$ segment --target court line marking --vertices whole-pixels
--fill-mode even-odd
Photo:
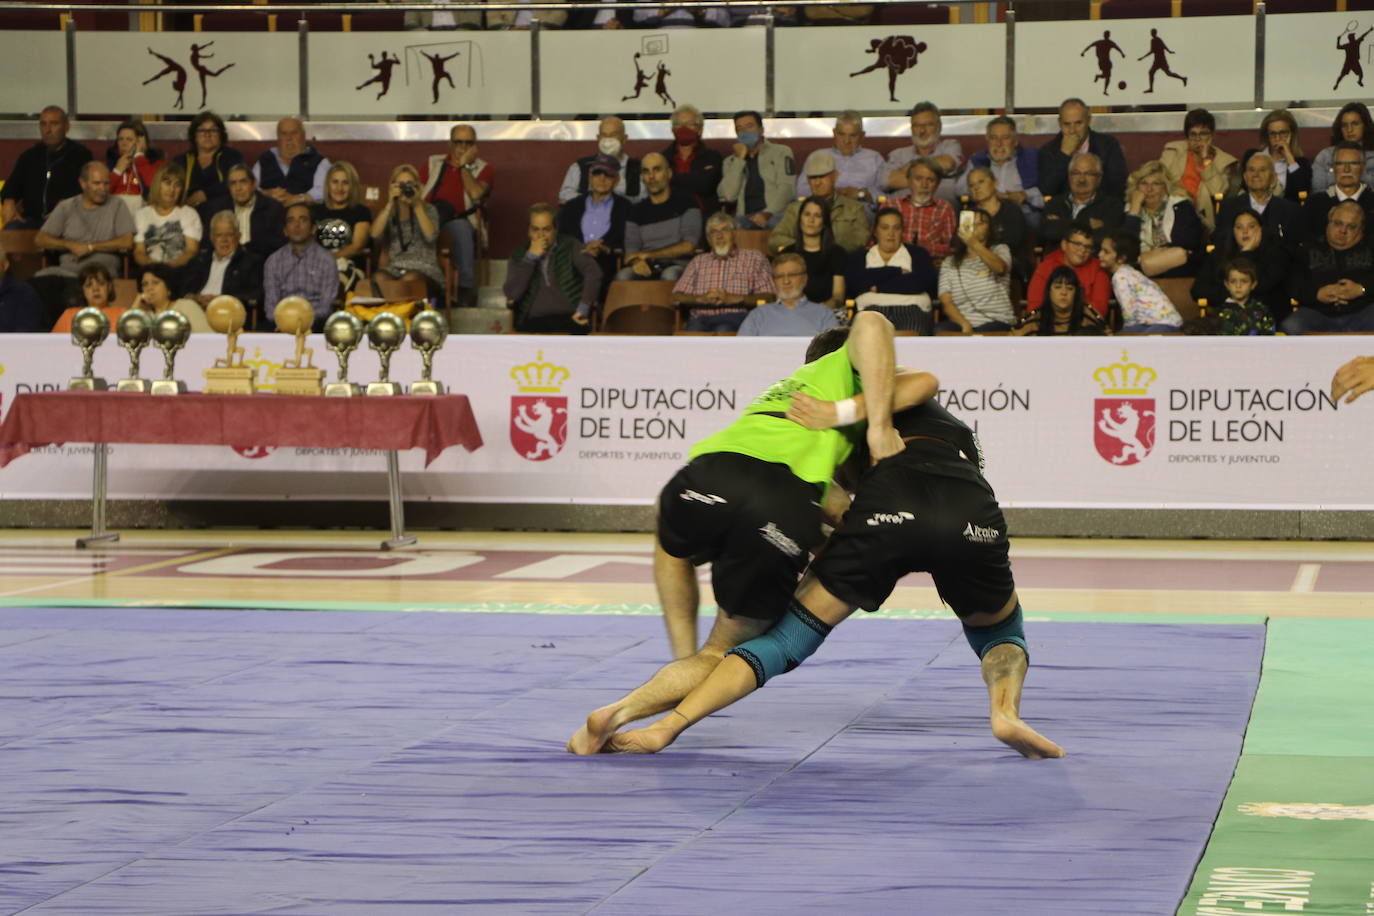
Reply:
[[[1311,593],[1315,591],[1315,586],[1322,564],[1316,563],[1304,563],[1299,566],[1289,591],[1293,593]]]
[[[100,576],[112,578],[197,560],[206,559],[241,549],[231,547],[185,556],[174,557],[137,566],[110,572],[103,571],[56,582],[51,582],[26,588],[0,592],[0,599],[17,595],[75,584],[94,579]]]

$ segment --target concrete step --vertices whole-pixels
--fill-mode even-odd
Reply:
[[[487,286],[501,287],[503,285],[507,275],[508,261],[505,259],[498,259],[492,258],[487,260]]]

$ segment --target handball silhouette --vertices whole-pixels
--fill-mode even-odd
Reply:
[[[1127,87],[1127,83],[1124,81],[1118,81],[1118,90],[1125,90]]]

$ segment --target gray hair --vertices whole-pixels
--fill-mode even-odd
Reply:
[[[232,226],[236,234],[239,230],[238,222],[232,210],[222,210],[215,213],[211,218],[209,222],[209,226],[212,233],[216,224],[227,223]]]
[[[903,173],[909,179],[914,168],[922,166],[930,170],[938,179],[943,177],[943,171],[933,157],[925,156],[918,156],[909,162]]]
[[[985,132],[989,133],[994,126],[1003,125],[1010,127],[1014,133],[1018,133],[1018,128],[1014,119],[1005,115],[1001,115],[991,119],[986,126]]]
[[[704,227],[708,232],[715,227],[724,224],[734,226],[734,217],[729,214],[722,211],[718,211],[709,216]]]
[[[856,126],[861,132],[864,128],[863,117],[858,111],[852,109],[848,109],[841,112],[836,119],[836,127],[845,124]]]
[[[913,118],[917,115],[926,112],[933,112],[938,119],[942,115],[939,107],[930,101],[920,101],[910,109],[909,116]]]
[[[701,111],[696,106],[689,103],[685,103],[678,106],[673,112],[671,118],[671,122],[676,123],[680,115],[687,114],[692,116],[690,122],[699,126],[704,126],[704,119]]]
[[[788,252],[777,255],[772,262],[773,269],[775,270],[785,264],[794,263],[800,264],[804,271],[807,269],[805,258],[800,254],[795,252]]]
[[[1104,171],[1100,157],[1095,154],[1088,152],[1075,154],[1071,159],[1070,166],[1072,170],[1073,164],[1081,160],[1086,161],[1091,163],[1096,171],[1100,174]]]

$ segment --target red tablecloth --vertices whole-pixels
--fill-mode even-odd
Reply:
[[[472,452],[483,444],[467,395],[330,398],[265,394],[245,395],[186,394],[167,397],[125,392],[61,391],[18,394],[0,428],[0,468],[37,446],[71,442],[340,448],[345,447],[385,450],[425,449],[427,466],[445,449],[457,443]]]

